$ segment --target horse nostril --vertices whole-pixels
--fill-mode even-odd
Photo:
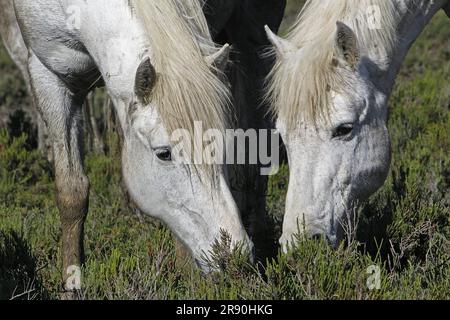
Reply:
[[[334,243],[331,239],[329,235],[317,233],[313,235],[312,234],[311,239],[312,239],[316,241],[320,241],[324,240],[327,243],[332,246],[334,246]]]
[[[315,240],[319,240],[323,239],[323,235],[318,233],[313,235],[312,234],[311,239]]]

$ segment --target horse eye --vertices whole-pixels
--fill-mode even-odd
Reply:
[[[348,135],[353,131],[354,125],[349,123],[350,124],[345,124],[341,125],[334,130],[333,134],[333,138],[344,137]]]
[[[172,154],[170,149],[168,148],[163,148],[156,151],[156,156],[162,161],[163,161],[167,162],[172,161]]]

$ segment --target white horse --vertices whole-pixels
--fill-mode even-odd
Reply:
[[[178,128],[186,129],[193,135],[193,121],[201,121],[204,127],[223,130],[226,126],[229,100],[229,88],[221,80],[219,67],[228,60],[228,46],[218,50],[212,41],[198,0],[98,0],[94,1],[74,0],[14,0],[15,11],[29,54],[29,69],[33,92],[39,109],[48,126],[53,143],[58,205],[62,227],[63,278],[68,290],[70,272],[81,265],[83,258],[83,230],[88,208],[89,181],[83,170],[83,152],[81,132],[81,106],[87,93],[103,81],[113,102],[124,133],[123,160],[123,176],[130,193],[136,203],[144,212],[165,222],[198,261],[208,254],[212,244],[224,229],[230,234],[234,243],[241,242],[249,249],[253,246],[243,227],[238,210],[228,187],[222,166],[190,166],[179,164],[180,156],[172,151],[171,133]]]
[[[325,236],[334,247],[343,237],[343,221],[355,221],[351,216],[354,204],[367,198],[381,187],[387,176],[390,164],[390,141],[387,128],[388,101],[401,65],[410,47],[434,15],[442,8],[450,13],[450,2],[446,0],[308,0],[296,24],[285,39],[278,37],[267,28],[268,35],[275,48],[277,63],[269,79],[269,99],[273,102],[278,128],[286,145],[289,159],[290,175],[282,237],[279,242],[286,248],[292,241],[294,235],[299,233],[311,236]]]

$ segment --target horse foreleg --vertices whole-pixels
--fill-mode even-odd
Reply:
[[[92,146],[94,153],[100,155],[105,153],[105,146],[103,142],[103,139],[94,114],[94,103],[95,97],[93,91],[88,97],[85,102],[86,118],[85,120],[89,127],[92,141]]]
[[[50,143],[48,135],[48,130],[46,125],[39,112],[36,112],[37,131],[38,137],[38,150],[42,151],[46,158],[50,163],[53,163],[53,156],[51,143]]]
[[[62,232],[62,253],[64,289],[69,293],[81,289],[81,267],[84,257],[83,243],[84,225],[88,210],[89,181],[83,170],[82,138],[82,103],[85,97],[79,97],[70,91],[59,78],[45,67],[36,57],[32,56],[29,63],[30,72],[32,80],[32,90],[38,107],[48,127],[54,151],[54,160],[57,194],[57,203],[60,215]]]

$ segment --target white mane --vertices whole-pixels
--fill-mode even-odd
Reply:
[[[335,51],[336,22],[341,21],[350,26],[356,34],[363,55],[374,50],[382,50],[382,56],[389,56],[396,40],[396,24],[398,16],[395,0],[308,0],[301,12],[297,21],[287,36],[287,40],[298,49],[284,57],[278,57],[276,64],[269,77],[268,88],[268,98],[272,104],[275,115],[285,120],[289,129],[303,121],[316,121],[320,119],[328,119],[330,106],[329,97],[331,89],[336,92],[349,87],[350,71],[343,68],[338,69],[332,64]],[[380,9],[380,21],[371,21],[369,9],[374,6]],[[373,28],[372,22],[377,22],[381,28]]]
[[[137,16],[141,21],[151,41],[154,57],[151,61],[158,75],[157,83],[152,92],[151,100],[155,103],[163,123],[170,134],[177,129],[187,129],[194,138],[194,121],[201,121],[205,130],[211,128],[222,130],[226,129],[230,112],[230,95],[228,86],[221,81],[217,70],[212,70],[205,60],[205,56],[215,53],[217,49],[211,38],[200,0],[130,0]]]

